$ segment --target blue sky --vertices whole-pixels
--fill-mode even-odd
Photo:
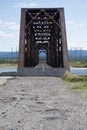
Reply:
[[[19,37],[20,19],[20,12],[22,7],[35,8],[42,7],[46,8],[44,7],[64,7],[65,11],[66,29],[67,34],[67,38],[68,48],[71,49],[75,49],[73,48],[79,49],[79,48],[83,49],[87,49],[87,0],[51,0],[15,0],[4,0],[0,1],[0,51],[9,51],[13,50],[14,51],[18,50],[19,44]]]

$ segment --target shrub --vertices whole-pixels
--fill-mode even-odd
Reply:
[[[72,82],[79,82],[85,80],[83,76],[79,76],[71,73],[68,71],[66,71],[63,77],[64,80]],[[87,78],[86,77],[86,79],[87,79]]]

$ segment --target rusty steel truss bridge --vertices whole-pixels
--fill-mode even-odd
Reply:
[[[63,75],[66,70],[69,70],[68,57],[67,51],[67,47],[66,30],[65,25],[64,8],[22,8],[21,10],[21,14],[20,33],[19,54],[18,67],[18,75],[34,75],[38,76],[42,75],[55,76],[59,76]],[[46,54],[46,65],[47,63],[50,67],[44,68],[44,74],[41,66],[40,68],[36,67],[39,63],[39,54],[40,50],[45,50]]]

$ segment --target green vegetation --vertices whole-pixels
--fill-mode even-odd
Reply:
[[[87,60],[69,60],[69,63],[70,67],[76,67],[80,68],[83,67],[87,67]],[[17,66],[18,60],[16,59],[0,59],[0,66]],[[40,63],[46,63],[46,59],[44,58],[40,58]]]
[[[87,67],[87,60],[70,60],[69,63],[71,67],[76,67],[80,68],[83,67]]]
[[[81,84],[72,88],[74,90],[83,90],[87,89],[87,85],[85,83],[83,84],[81,86]]]
[[[70,89],[77,90],[82,90],[87,89],[87,75],[81,76],[80,76],[73,74],[69,73],[71,72],[66,71],[63,77],[63,79],[69,82],[76,83],[74,87],[73,87]]]
[[[87,81],[87,76],[86,75],[82,76],[79,76],[71,73],[67,71],[66,71],[63,77],[64,80],[71,82],[80,82]]]
[[[18,61],[15,59],[10,60],[12,59],[1,59],[0,62],[0,67],[8,67],[13,66],[17,66]]]

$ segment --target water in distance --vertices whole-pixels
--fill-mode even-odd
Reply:
[[[17,72],[17,67],[0,67],[0,73],[5,72]]]
[[[87,68],[70,68],[70,72],[77,75],[87,75]]]

